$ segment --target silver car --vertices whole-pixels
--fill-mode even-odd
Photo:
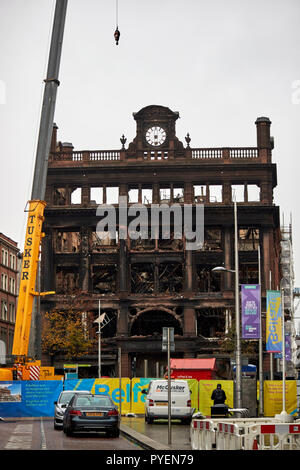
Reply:
[[[54,414],[54,429],[58,429],[62,430],[63,424],[63,418],[66,408],[68,405],[70,401],[75,394],[91,394],[91,392],[90,391],[82,390],[66,390],[61,392],[59,396],[57,401],[54,402],[55,407]]]

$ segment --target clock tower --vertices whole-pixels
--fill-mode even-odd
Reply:
[[[169,108],[158,105],[150,105],[133,114],[137,124],[137,131],[136,136],[133,141],[129,144],[128,152],[132,153],[138,150],[177,150],[180,154],[184,149],[183,144],[177,139],[175,126],[176,121],[179,117],[179,113],[171,111]]]

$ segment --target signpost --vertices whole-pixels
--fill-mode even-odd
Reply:
[[[162,340],[162,351],[166,351],[167,349],[168,367],[168,443],[170,446],[171,442],[171,381],[170,358],[170,350],[175,351],[174,334],[174,328],[170,327],[163,327]]]
[[[98,311],[99,315],[98,317],[94,322],[94,323],[98,323],[98,332],[97,330],[98,338],[98,378],[101,378],[102,373],[101,372],[101,330],[106,324],[106,323],[102,325],[103,321],[104,323],[105,314],[104,312],[101,316],[100,313],[100,299],[99,301]]]

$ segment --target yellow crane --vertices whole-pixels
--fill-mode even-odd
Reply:
[[[10,369],[18,372],[18,378],[29,379],[29,375],[24,372],[34,365],[40,366],[40,361],[33,361],[28,358],[28,351],[32,313],[36,296],[45,295],[55,292],[47,292],[41,293],[36,291],[36,283],[41,241],[43,236],[42,227],[44,217],[46,180],[55,107],[57,90],[59,83],[58,76],[67,5],[67,0],[56,0],[51,41],[48,62],[47,76],[45,80],[43,101],[40,124],[31,197],[27,207],[28,217],[26,231],[22,265],[13,345],[14,367]],[[8,369],[0,369],[0,380],[7,380]]]
[[[18,378],[29,379],[28,370],[35,365],[41,366],[41,360],[34,361],[28,357],[28,351],[32,314],[35,297],[56,293],[52,292],[37,292],[36,285],[40,248],[43,235],[42,226],[44,219],[46,181],[53,124],[57,90],[59,83],[58,79],[65,20],[68,0],[56,0],[51,41],[48,62],[47,76],[45,80],[43,101],[34,171],[31,199],[28,204],[28,215],[23,256],[14,336],[12,353],[14,357],[15,366],[11,369],[0,369],[0,380],[6,380],[12,377],[12,370],[18,372]],[[120,34],[117,26],[114,36],[117,45],[119,40]]]

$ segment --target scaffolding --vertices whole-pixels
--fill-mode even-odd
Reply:
[[[296,367],[298,362],[297,355],[295,319],[294,296],[294,267],[293,256],[292,233],[292,221],[290,218],[290,224],[281,226],[281,257],[280,261],[281,265],[282,277],[281,285],[283,289],[284,293],[285,321],[285,333],[290,336],[291,354],[291,360],[287,360],[286,365],[286,372],[288,376],[296,376]]]

